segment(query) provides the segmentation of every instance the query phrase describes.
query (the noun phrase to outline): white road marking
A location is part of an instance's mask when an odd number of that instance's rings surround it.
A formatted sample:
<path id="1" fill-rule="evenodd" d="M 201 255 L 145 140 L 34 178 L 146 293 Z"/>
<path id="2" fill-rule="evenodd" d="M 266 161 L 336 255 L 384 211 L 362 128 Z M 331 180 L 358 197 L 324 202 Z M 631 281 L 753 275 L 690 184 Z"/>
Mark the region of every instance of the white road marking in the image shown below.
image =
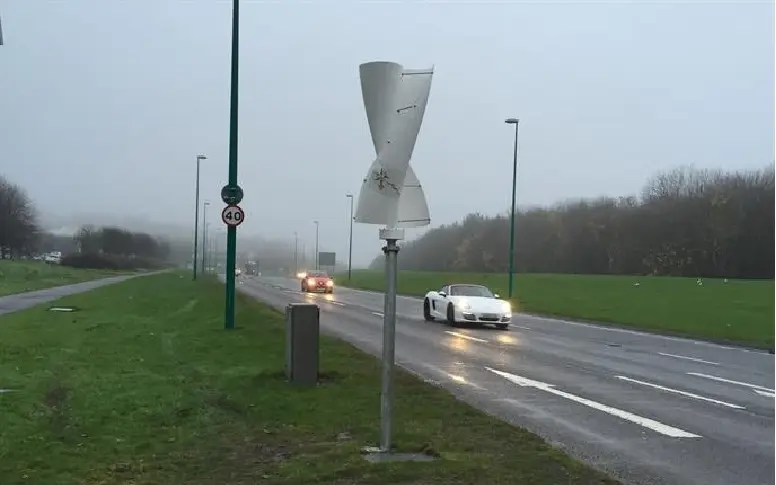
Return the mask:
<path id="1" fill-rule="evenodd" d="M 331 301 L 328 303 L 331 303 L 335 305 L 341 306 L 345 306 L 345 304 L 335 301 Z"/>
<path id="2" fill-rule="evenodd" d="M 377 316 L 382 317 L 384 316 L 384 314 L 379 312 L 373 312 L 375 311 L 371 312 L 372 314 Z"/>
<path id="3" fill-rule="evenodd" d="M 711 365 L 719 365 L 719 363 L 709 361 L 702 359 L 691 357 L 668 353 L 658 352 L 659 355 L 680 359 L 697 362 L 706 364 Z"/>
<path id="4" fill-rule="evenodd" d="M 772 392 L 768 392 L 757 389 L 753 389 L 753 391 L 759 395 L 770 398 L 776 398 L 776 394 L 775 394 Z"/>
<path id="5" fill-rule="evenodd" d="M 530 329 L 532 328 L 519 325 L 510 324 L 510 327 L 513 328 L 518 328 L 526 330 L 532 330 Z"/>
<path id="6" fill-rule="evenodd" d="M 737 385 L 759 390 L 770 393 L 774 393 L 775 391 L 766 387 L 748 383 L 727 379 L 716 376 L 701 373 L 689 372 L 686 374 L 701 377 L 716 381 L 721 382 Z"/>
<path id="7" fill-rule="evenodd" d="M 447 334 L 466 339 L 479 342 L 483 342 L 484 343 L 488 342 L 487 340 L 475 337 L 470 336 L 462 333 L 451 331 L 445 331 Z"/>
<path id="8" fill-rule="evenodd" d="M 660 385 L 630 378 L 625 376 L 617 375 L 615 378 L 629 382 L 643 385 L 668 392 L 678 394 L 695 399 L 709 402 L 735 409 L 745 409 L 745 407 L 735 404 L 722 401 L 692 393 L 676 389 L 670 388 Z"/>
<path id="9" fill-rule="evenodd" d="M 699 438 L 700 436 L 659 422 L 651 419 L 636 415 L 632 413 L 605 405 L 601 403 L 577 396 L 554 388 L 554 385 L 529 379 L 524 377 L 487 367 L 487 370 L 496 374 L 518 385 L 526 387 L 532 387 L 564 398 L 584 405 L 634 423 L 663 435 L 678 438 Z"/>

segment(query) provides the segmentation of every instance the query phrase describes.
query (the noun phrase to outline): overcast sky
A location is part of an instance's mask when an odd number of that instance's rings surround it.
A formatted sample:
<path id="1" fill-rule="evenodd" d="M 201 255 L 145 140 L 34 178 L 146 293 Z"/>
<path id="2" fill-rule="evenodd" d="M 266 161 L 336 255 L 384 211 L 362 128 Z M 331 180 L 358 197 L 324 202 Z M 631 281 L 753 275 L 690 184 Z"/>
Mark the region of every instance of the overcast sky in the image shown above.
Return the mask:
<path id="1" fill-rule="evenodd" d="M 295 230 L 312 245 L 318 219 L 321 249 L 347 254 L 349 204 L 344 194 L 357 191 L 374 155 L 360 92 L 358 64 L 375 60 L 396 61 L 409 68 L 436 66 L 431 93 L 412 162 L 429 200 L 432 225 L 454 222 L 473 210 L 493 214 L 509 208 L 513 129 L 502 121 L 508 117 L 520 117 L 518 204 L 548 204 L 569 197 L 636 194 L 650 174 L 682 164 L 729 169 L 761 168 L 773 162 L 774 126 L 774 42 L 772 2 L 455 2 L 241 1 L 239 181 L 245 191 L 246 222 L 238 231 L 292 238 Z M 202 167 L 202 198 L 220 206 L 219 189 L 227 179 L 231 2 L 211 0 L 0 0 L 4 45 L 0 47 L 0 172 L 29 191 L 43 214 L 104 212 L 144 217 L 152 221 L 192 224 L 196 154 L 208 156 Z M 381 248 L 375 226 L 355 225 L 355 262 L 368 262 Z"/>

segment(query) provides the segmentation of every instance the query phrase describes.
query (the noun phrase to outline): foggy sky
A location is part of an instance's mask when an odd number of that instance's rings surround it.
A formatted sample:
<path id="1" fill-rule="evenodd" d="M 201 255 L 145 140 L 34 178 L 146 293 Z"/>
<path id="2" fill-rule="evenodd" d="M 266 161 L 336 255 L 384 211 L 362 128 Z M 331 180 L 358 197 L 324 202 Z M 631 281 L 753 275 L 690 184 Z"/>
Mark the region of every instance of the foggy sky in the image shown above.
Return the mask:
<path id="1" fill-rule="evenodd" d="M 436 2 L 246 1 L 241 2 L 239 181 L 245 191 L 246 220 L 238 232 L 293 240 L 294 230 L 310 245 L 314 244 L 315 220 L 320 220 L 320 247 L 347 256 L 349 206 L 345 193 L 356 193 L 374 155 L 361 97 L 358 64 L 376 60 L 396 61 L 409 68 L 436 67 L 431 93 L 412 163 L 429 199 L 432 225 L 454 222 L 473 210 L 493 214 L 506 210 L 510 203 L 513 127 L 502 123 L 506 117 L 520 117 L 518 204 L 548 204 L 570 197 L 637 194 L 652 173 L 684 164 L 732 170 L 763 167 L 774 162 L 774 77 L 773 8 L 769 2 L 681 3 Z M 219 189 L 227 179 L 231 2 L 211 0 L 0 0 L 5 45 L 0 46 L 0 173 L 26 188 L 44 214 L 114 213 L 179 225 L 193 225 L 195 158 L 200 152 L 209 158 L 202 165 L 202 199 L 210 201 L 213 224 L 220 211 Z M 367 264 L 380 249 L 376 226 L 355 225 L 354 262 Z"/>

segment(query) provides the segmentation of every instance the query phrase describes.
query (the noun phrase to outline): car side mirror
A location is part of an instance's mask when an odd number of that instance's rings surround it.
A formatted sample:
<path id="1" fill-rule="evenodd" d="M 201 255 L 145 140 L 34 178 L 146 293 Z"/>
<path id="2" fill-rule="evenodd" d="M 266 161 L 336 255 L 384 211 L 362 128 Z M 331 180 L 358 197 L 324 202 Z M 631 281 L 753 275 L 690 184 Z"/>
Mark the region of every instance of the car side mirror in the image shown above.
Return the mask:
<path id="1" fill-rule="evenodd" d="M 447 293 L 443 291 L 439 292 L 439 295 L 443 297 L 446 297 L 447 295 Z"/>
<path id="2" fill-rule="evenodd" d="M 500 295 L 497 293 L 495 293 L 494 296 L 496 298 L 500 298 Z"/>

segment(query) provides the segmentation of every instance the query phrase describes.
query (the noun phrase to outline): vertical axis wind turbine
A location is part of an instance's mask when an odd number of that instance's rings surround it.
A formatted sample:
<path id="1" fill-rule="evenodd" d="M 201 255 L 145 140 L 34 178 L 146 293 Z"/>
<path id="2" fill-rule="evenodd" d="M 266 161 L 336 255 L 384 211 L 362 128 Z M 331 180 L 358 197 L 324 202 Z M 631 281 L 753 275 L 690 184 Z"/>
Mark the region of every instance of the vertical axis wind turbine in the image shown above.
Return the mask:
<path id="1" fill-rule="evenodd" d="M 391 453 L 393 374 L 395 355 L 395 337 L 398 240 L 404 239 L 404 228 L 430 225 L 428 205 L 420 183 L 410 164 L 412 155 L 428 101 L 434 69 L 405 69 L 402 65 L 391 62 L 370 62 L 359 65 L 362 96 L 376 156 L 362 182 L 354 222 L 385 226 L 379 232 L 379 238 L 386 241 L 383 251 L 386 259 L 386 285 L 384 309 L 381 387 L 381 430 L 379 448 L 366 450 L 378 453 Z"/>

